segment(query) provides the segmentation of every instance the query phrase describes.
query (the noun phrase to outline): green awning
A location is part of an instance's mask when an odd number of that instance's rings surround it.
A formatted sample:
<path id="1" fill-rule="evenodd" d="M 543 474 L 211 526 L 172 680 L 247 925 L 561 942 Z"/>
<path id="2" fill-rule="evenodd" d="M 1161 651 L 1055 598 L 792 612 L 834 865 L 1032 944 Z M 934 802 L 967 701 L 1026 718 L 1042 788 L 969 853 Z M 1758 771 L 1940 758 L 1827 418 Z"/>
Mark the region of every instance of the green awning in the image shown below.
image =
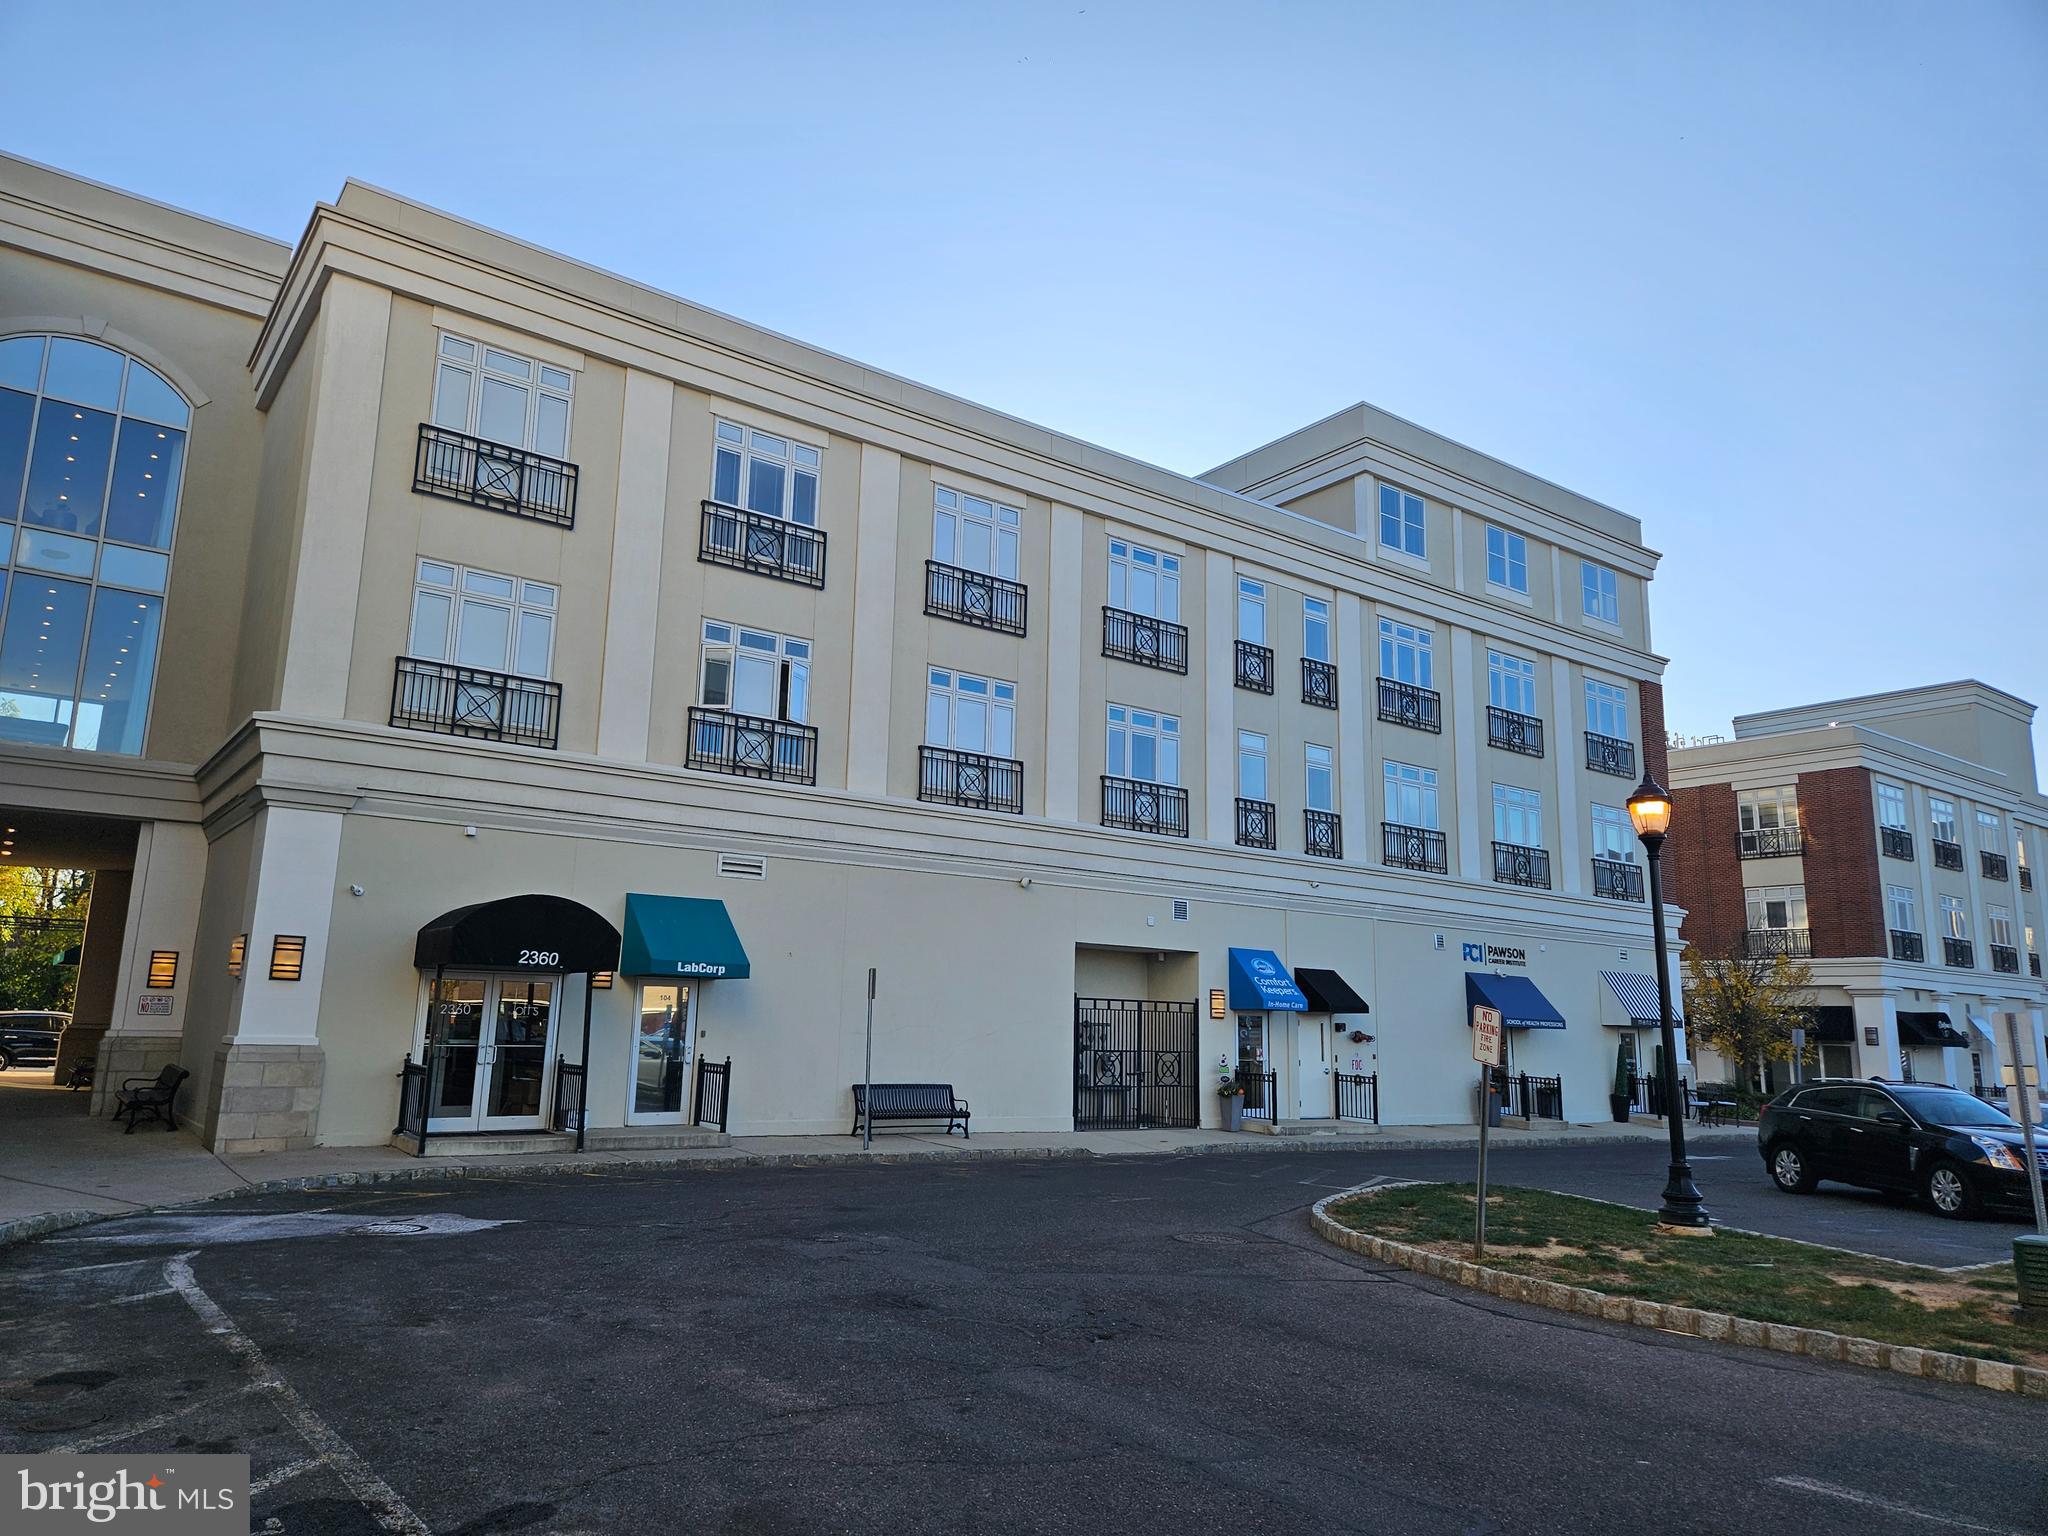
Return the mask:
<path id="1" fill-rule="evenodd" d="M 723 900 L 628 893 L 626 900 L 623 952 L 619 967 L 620 975 L 632 977 L 680 976 L 713 979 L 744 979 L 750 976 L 750 963 Z"/>

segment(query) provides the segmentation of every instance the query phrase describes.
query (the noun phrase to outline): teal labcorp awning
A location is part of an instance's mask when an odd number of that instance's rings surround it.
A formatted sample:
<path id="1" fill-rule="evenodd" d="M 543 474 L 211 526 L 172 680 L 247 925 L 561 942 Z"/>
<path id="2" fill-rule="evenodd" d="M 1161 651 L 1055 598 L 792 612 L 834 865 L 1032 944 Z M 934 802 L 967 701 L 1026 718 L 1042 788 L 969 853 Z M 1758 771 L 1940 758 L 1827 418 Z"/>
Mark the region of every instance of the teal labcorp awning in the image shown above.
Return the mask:
<path id="1" fill-rule="evenodd" d="M 1308 1010 L 1307 998 L 1275 954 L 1268 950 L 1231 948 L 1229 952 L 1229 1005 L 1232 1010 L 1258 1012 L 1304 1012 Z"/>
<path id="2" fill-rule="evenodd" d="M 681 976 L 708 979 L 742 979 L 750 977 L 750 962 L 723 901 L 714 899 L 628 893 L 626 907 L 620 974 L 631 977 Z"/>
<path id="3" fill-rule="evenodd" d="M 1565 1018 L 1529 978 L 1488 973 L 1466 973 L 1467 1024 L 1472 1006 L 1488 1006 L 1500 1012 L 1506 1028 L 1565 1028 Z"/>

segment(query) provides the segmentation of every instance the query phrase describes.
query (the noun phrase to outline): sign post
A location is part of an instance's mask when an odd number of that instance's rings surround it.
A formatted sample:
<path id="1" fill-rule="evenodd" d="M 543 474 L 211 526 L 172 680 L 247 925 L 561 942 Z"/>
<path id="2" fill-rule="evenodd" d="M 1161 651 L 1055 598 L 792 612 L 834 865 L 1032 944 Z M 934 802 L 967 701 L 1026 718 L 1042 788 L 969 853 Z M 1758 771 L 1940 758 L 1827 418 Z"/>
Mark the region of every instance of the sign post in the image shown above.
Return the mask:
<path id="1" fill-rule="evenodd" d="M 877 968 L 869 967 L 867 974 L 867 1000 L 863 1100 L 863 1151 L 870 1150 L 872 1138 L 872 1051 L 875 1001 L 877 986 Z"/>
<path id="2" fill-rule="evenodd" d="M 2021 1126 L 2026 1157 L 2027 1180 L 2039 1235 L 2048 1238 L 2048 1205 L 2044 1205 L 2043 1176 L 2037 1150 L 2034 1123 L 2034 1107 L 2029 1094 L 2030 1087 L 2039 1090 L 2038 1076 L 2030 1050 L 2024 1049 L 2018 1013 L 2007 1013 L 2005 1017 L 2009 1064 L 2001 1072 Z"/>
<path id="3" fill-rule="evenodd" d="M 1493 1071 L 1503 1060 L 1503 1019 L 1499 1010 L 1475 1005 L 1472 1010 L 1473 1056 L 1481 1064 L 1479 1106 L 1480 1116 L 1476 1186 L 1475 1261 L 1483 1261 L 1485 1249 L 1487 1185 L 1487 1157 L 1490 1123 L 1492 1116 Z"/>

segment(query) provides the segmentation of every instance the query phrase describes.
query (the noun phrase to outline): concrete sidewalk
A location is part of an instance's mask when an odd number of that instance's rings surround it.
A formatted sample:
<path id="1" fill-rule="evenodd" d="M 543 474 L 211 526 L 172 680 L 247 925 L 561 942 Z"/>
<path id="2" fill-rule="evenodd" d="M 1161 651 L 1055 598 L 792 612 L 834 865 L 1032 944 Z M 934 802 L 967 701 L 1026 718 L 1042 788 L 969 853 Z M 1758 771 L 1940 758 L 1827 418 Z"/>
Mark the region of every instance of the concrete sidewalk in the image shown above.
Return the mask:
<path id="1" fill-rule="evenodd" d="M 48 1072 L 0 1073 L 0 1241 L 85 1219 L 280 1187 L 550 1171 L 563 1168 L 717 1166 L 962 1160 L 976 1157 L 1145 1156 L 1348 1150 L 1409 1150 L 1474 1143 L 1474 1126 L 1333 1126 L 1328 1134 L 1284 1136 L 1197 1130 L 983 1133 L 969 1141 L 934 1133 L 879 1133 L 868 1153 L 850 1136 L 740 1136 L 722 1148 L 417 1158 L 391 1147 L 316 1148 L 308 1151 L 223 1157 L 206 1150 L 191 1134 L 148 1125 L 131 1135 L 85 1112 L 85 1096 L 55 1086 Z M 1506 1147 L 1663 1141 L 1660 1127 L 1603 1123 L 1534 1129 L 1502 1128 L 1495 1144 Z M 1694 1140 L 1753 1140 L 1754 1129 L 1689 1130 Z"/>

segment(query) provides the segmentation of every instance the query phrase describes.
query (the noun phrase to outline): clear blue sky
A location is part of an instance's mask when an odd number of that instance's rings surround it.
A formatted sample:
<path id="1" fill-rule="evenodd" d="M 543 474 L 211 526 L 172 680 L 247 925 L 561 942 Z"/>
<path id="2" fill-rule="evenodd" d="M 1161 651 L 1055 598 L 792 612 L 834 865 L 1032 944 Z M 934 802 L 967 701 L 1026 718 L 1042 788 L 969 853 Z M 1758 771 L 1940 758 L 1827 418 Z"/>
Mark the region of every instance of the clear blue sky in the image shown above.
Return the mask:
<path id="1" fill-rule="evenodd" d="M 1735 712 L 1972 675 L 2048 706 L 2048 4 L 1202 4 L 1189 3 L 936 4 L 168 6 L 12 0 L 0 12 L 9 149 L 289 240 L 350 174 L 857 358 L 1171 467 L 1193 472 L 1362 398 L 1638 515 L 1666 561 L 1652 595 L 1674 729 L 1720 732 Z"/>

